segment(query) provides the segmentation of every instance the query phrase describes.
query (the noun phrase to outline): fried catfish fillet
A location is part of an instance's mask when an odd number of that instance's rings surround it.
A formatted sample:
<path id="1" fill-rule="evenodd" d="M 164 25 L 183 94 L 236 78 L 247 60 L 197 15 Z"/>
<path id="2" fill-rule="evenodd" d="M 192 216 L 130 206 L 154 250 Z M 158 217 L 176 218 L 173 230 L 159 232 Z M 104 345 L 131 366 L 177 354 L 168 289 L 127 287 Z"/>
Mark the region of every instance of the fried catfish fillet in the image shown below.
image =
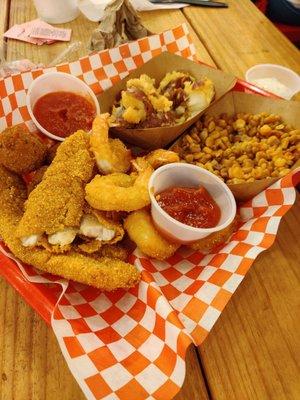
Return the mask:
<path id="1" fill-rule="evenodd" d="M 81 250 L 90 253 L 98 251 L 102 245 L 115 243 L 123 238 L 124 232 L 122 225 L 114 222 L 94 210 L 87 210 L 84 198 L 84 187 L 92 178 L 95 166 L 94 158 L 89 148 L 89 135 L 83 131 L 78 131 L 63 142 L 59 147 L 53 161 L 44 174 L 41 181 L 31 192 L 25 206 L 25 211 L 17 230 L 17 234 L 24 247 L 30 247 L 41 246 L 57 254 L 66 252 L 79 246 Z"/>
<path id="2" fill-rule="evenodd" d="M 16 229 L 23 214 L 25 200 L 27 191 L 24 182 L 15 174 L 0 166 L 0 235 L 13 254 L 20 260 L 33 266 L 41 270 L 96 287 L 103 290 L 110 291 L 120 288 L 129 288 L 134 286 L 140 279 L 140 274 L 134 266 L 118 259 L 103 257 L 97 259 L 90 257 L 71 251 L 66 254 L 54 254 L 44 249 L 36 248 L 28 248 L 23 246 L 16 234 Z"/>
<path id="3" fill-rule="evenodd" d="M 66 228 L 71 227 L 78 226 L 83 213 L 84 199 L 84 185 L 91 179 L 94 166 L 93 158 L 88 149 L 89 143 L 89 138 L 87 133 L 83 131 L 79 131 L 66 139 L 59 147 L 55 158 L 45 173 L 41 182 L 30 194 L 25 206 L 25 212 L 18 226 L 17 232 L 17 236 L 21 238 L 28 237 L 32 235 L 51 234 L 62 231 Z"/>

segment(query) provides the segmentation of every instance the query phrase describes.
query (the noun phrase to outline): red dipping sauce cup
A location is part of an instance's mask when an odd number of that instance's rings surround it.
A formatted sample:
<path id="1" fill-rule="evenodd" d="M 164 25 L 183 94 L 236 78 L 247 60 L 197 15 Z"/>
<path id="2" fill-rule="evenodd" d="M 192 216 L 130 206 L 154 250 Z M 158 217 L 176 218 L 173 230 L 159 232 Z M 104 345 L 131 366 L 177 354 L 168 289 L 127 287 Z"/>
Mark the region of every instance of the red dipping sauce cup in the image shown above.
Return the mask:
<path id="1" fill-rule="evenodd" d="M 34 106 L 38 99 L 49 93 L 64 91 L 62 92 L 71 92 L 84 97 L 91 101 L 95 107 L 95 116 L 100 113 L 100 107 L 97 98 L 88 85 L 78 78 L 66 73 L 60 72 L 49 72 L 41 75 L 32 82 L 28 90 L 26 98 L 26 103 L 31 119 L 39 130 L 47 136 L 58 141 L 63 141 L 65 137 L 58 136 L 47 130 L 37 121 L 33 112 Z"/>
<path id="2" fill-rule="evenodd" d="M 226 184 L 214 174 L 200 167 L 194 165 L 182 163 L 172 163 L 158 168 L 152 175 L 149 181 L 148 188 L 151 201 L 151 213 L 154 224 L 164 237 L 175 242 L 183 244 L 191 243 L 204 238 L 212 233 L 220 231 L 226 228 L 233 220 L 236 214 L 236 203 L 233 194 Z M 203 186 L 210 194 L 221 210 L 221 216 L 217 226 L 210 228 L 197 228 L 182 223 L 173 218 L 160 207 L 155 197 L 159 193 L 171 187 L 198 187 Z"/>

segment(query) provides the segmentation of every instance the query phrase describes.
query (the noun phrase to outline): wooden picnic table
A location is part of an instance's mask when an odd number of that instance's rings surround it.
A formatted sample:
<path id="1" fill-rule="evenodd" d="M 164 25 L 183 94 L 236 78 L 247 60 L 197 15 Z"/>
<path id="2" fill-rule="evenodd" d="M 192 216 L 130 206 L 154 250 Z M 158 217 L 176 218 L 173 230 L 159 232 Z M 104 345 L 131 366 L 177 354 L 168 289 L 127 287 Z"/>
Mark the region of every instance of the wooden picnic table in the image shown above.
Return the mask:
<path id="1" fill-rule="evenodd" d="M 259 256 L 234 295 L 200 349 L 190 348 L 187 357 L 187 373 L 184 385 L 175 400 L 264 400 L 299 399 L 300 393 L 299 358 L 300 352 L 299 323 L 299 272 L 300 204 L 299 200 L 282 220 L 276 242 L 270 249 Z M 142 13 L 143 22 L 152 32 L 159 32 L 184 22 L 188 24 L 200 60 L 242 77 L 248 68 L 257 63 L 268 62 L 281 64 L 300 72 L 300 58 L 299 51 L 261 14 L 249 0 L 226 0 L 229 4 L 229 9 L 212 9 L 196 7 L 188 7 L 182 10 L 155 11 Z M 4 280 L 0 277 L 0 400 L 83 400 L 84 396 L 68 369 L 52 331 L 43 321 Z M 66 45 L 62 43 L 39 47 L 17 41 L 9 40 L 7 48 L 7 56 L 10 60 L 23 56 L 35 62 L 49 63 Z M 1 0 L 0 17 L 0 35 L 12 25 L 35 19 L 36 15 L 32 1 L 16 0 Z M 86 43 L 96 25 L 81 16 L 74 21 L 60 26 L 73 28 L 73 39 Z M 79 51 L 78 57 L 88 50 L 84 48 Z"/>

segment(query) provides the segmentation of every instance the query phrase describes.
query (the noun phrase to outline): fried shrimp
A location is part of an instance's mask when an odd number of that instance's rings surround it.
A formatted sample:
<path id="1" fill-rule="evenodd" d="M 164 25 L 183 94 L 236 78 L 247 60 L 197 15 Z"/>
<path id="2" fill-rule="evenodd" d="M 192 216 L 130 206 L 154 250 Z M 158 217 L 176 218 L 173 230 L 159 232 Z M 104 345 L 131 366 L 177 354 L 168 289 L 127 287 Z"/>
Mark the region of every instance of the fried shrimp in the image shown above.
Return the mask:
<path id="1" fill-rule="evenodd" d="M 21 125 L 17 125 L 5 129 L 0 135 L 0 164 L 4 166 L 11 171 L 21 175 L 35 170 L 41 166 L 45 158 L 47 149 L 46 145 L 33 134 L 29 133 L 28 130 Z"/>
<path id="2" fill-rule="evenodd" d="M 96 117 L 93 122 L 92 131 L 90 138 L 90 147 L 95 156 L 96 161 L 99 171 L 104 174 L 108 174 L 116 172 L 122 172 L 124 173 L 128 171 L 130 167 L 131 153 L 119 139 L 112 139 L 108 138 L 108 133 L 109 127 L 108 120 L 109 114 L 106 113 Z"/>
<path id="3" fill-rule="evenodd" d="M 172 151 L 163 149 L 157 149 L 142 157 L 138 157 L 134 160 L 131 162 L 134 170 L 139 171 L 145 169 L 147 165 L 149 165 L 154 169 L 156 169 L 166 164 L 178 162 L 180 161 L 178 154 Z"/>
<path id="4" fill-rule="evenodd" d="M 238 217 L 235 217 L 235 218 L 231 224 L 227 227 L 220 231 L 216 232 L 213 233 L 208 236 L 193 243 L 188 245 L 187 246 L 194 250 L 202 252 L 209 252 L 211 251 L 218 246 L 225 243 L 236 230 L 238 225 Z"/>
<path id="5" fill-rule="evenodd" d="M 96 209 L 106 211 L 126 211 L 128 212 L 140 209 L 150 204 L 150 197 L 148 191 L 148 183 L 153 170 L 149 164 L 145 169 L 141 171 L 138 175 L 134 174 L 128 175 L 120 173 L 117 173 L 105 176 L 96 175 L 91 182 L 86 185 L 86 199 L 90 206 Z"/>
<path id="6" fill-rule="evenodd" d="M 22 245 L 19 239 L 15 234 L 17 226 L 22 216 L 26 197 L 26 188 L 23 181 L 19 177 L 0 166 L 0 235 L 13 254 L 22 261 L 44 271 L 96 287 L 100 289 L 110 291 L 119 288 L 129 288 L 134 286 L 140 279 L 140 273 L 134 266 L 119 259 L 110 257 L 110 250 L 107 251 L 103 250 L 103 254 L 109 255 L 97 259 L 90 257 L 71 251 L 66 254 L 54 254 L 44 249 L 36 248 L 27 248 Z M 120 258 L 124 258 L 124 256 L 119 250 L 115 250 Z"/>
<path id="7" fill-rule="evenodd" d="M 158 149 L 153 151 L 146 156 L 142 157 L 138 157 L 132 161 L 132 169 L 134 172 L 130 175 L 119 173 L 115 173 L 104 176 L 97 175 L 86 187 L 86 200 L 95 209 L 107 211 L 126 211 L 128 212 L 140 209 L 150 204 L 150 198 L 148 192 L 148 183 L 153 170 L 165 164 L 179 161 L 178 155 L 174 152 L 162 149 Z"/>
<path id="8" fill-rule="evenodd" d="M 148 163 L 155 169 L 156 169 L 166 164 L 178 162 L 180 161 L 178 154 L 172 151 L 168 150 L 161 149 L 157 149 L 149 153 L 145 158 Z"/>
<path id="9" fill-rule="evenodd" d="M 124 223 L 125 230 L 126 230 L 131 240 L 136 243 L 139 249 L 146 255 L 159 260 L 163 260 L 173 255 L 180 245 L 169 242 L 165 239 L 156 229 L 152 221 L 150 214 L 147 210 L 143 209 L 144 210 L 139 210 L 132 213 L 127 217 Z"/>

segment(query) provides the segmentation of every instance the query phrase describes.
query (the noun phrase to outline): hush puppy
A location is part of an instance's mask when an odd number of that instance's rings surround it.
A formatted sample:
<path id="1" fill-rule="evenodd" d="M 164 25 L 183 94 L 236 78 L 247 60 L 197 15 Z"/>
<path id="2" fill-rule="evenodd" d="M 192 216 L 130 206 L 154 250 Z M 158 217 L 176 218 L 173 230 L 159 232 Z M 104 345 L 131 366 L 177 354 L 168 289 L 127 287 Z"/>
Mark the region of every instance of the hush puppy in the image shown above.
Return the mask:
<path id="1" fill-rule="evenodd" d="M 5 129 L 0 135 L 0 164 L 4 166 L 9 170 L 18 174 L 19 175 L 27 173 L 37 169 L 42 165 L 46 154 L 47 146 L 43 143 L 34 135 L 27 131 L 26 127 L 21 125 L 17 125 Z"/>

